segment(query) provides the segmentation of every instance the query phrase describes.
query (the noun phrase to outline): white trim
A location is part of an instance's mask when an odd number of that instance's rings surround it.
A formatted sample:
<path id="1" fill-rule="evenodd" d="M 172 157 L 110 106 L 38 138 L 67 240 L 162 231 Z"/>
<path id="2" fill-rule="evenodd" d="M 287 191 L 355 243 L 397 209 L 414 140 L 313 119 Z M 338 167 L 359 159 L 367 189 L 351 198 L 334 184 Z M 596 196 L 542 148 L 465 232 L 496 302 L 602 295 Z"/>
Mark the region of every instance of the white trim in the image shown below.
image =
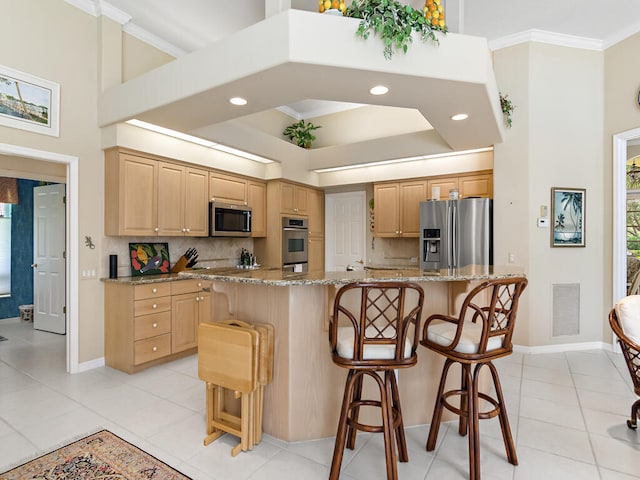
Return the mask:
<path id="1" fill-rule="evenodd" d="M 618 31 L 603 40 L 603 48 L 605 49 L 609 48 L 614 45 L 639 32 L 640 32 L 640 21 L 624 29 Z"/>
<path id="2" fill-rule="evenodd" d="M 612 163 L 613 189 L 613 205 L 612 209 L 613 231 L 613 265 L 612 300 L 613 304 L 626 295 L 626 182 L 625 178 L 626 172 L 625 168 L 627 157 L 627 141 L 640 137 L 640 127 L 613 135 L 613 159 Z"/>
<path id="3" fill-rule="evenodd" d="M 489 48 L 493 51 L 528 42 L 536 42 L 581 49 L 601 51 L 604 50 L 604 42 L 601 40 L 558 33 L 535 29 L 528 30 L 489 41 Z"/>
<path id="4" fill-rule="evenodd" d="M 602 342 L 584 342 L 580 343 L 560 344 L 553 345 L 533 346 L 528 346 L 514 345 L 513 351 L 517 353 L 530 354 L 537 354 L 560 353 L 571 351 L 600 350 L 615 351 L 613 345 Z"/>
<path id="5" fill-rule="evenodd" d="M 98 15 L 98 7 L 93 0 L 63 0 L 67 3 L 95 17 L 99 16 Z"/>
<path id="6" fill-rule="evenodd" d="M 78 227 L 79 219 L 79 201 L 77 197 L 79 190 L 79 158 L 73 156 L 2 143 L 0 143 L 0 155 L 7 155 L 23 157 L 58 163 L 65 163 L 67 167 L 67 215 L 66 238 L 67 264 L 66 287 L 67 322 L 66 348 L 67 354 L 67 371 L 71 373 L 78 373 L 79 344 L 78 339 L 79 326 L 78 303 L 79 294 L 78 273 L 79 269 L 78 248 L 79 231 Z"/>
<path id="7" fill-rule="evenodd" d="M 123 26 L 123 31 L 144 42 L 176 58 L 186 55 L 188 52 L 161 38 L 153 34 L 132 22 L 130 22 Z"/>
<path id="8" fill-rule="evenodd" d="M 101 357 L 87 362 L 83 362 L 78 365 L 77 373 L 79 373 L 98 368 L 105 366 L 105 361 L 104 357 Z"/>
<path id="9" fill-rule="evenodd" d="M 125 25 L 131 21 L 132 16 L 108 3 L 100 0 L 96 0 L 97 6 L 97 12 L 101 15 L 103 15 L 121 25 Z"/>

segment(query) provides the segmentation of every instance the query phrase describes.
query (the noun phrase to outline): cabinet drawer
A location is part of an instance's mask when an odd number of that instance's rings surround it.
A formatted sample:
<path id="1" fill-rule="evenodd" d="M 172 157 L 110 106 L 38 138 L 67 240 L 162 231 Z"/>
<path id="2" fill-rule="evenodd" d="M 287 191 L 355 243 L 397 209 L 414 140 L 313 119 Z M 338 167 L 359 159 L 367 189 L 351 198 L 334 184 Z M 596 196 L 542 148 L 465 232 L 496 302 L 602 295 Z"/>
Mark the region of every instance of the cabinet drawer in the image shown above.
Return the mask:
<path id="1" fill-rule="evenodd" d="M 171 296 L 165 296 L 167 297 L 154 298 L 142 300 L 138 300 L 134 302 L 134 316 L 146 315 L 155 313 L 159 312 L 170 311 L 171 309 Z"/>
<path id="2" fill-rule="evenodd" d="M 169 311 L 147 315 L 139 316 L 134 319 L 134 340 L 140 340 L 171 332 L 171 312 Z"/>
<path id="3" fill-rule="evenodd" d="M 171 282 L 161 282 L 152 284 L 136 285 L 134 288 L 134 299 L 137 300 L 167 296 L 171 294 Z"/>
<path id="4" fill-rule="evenodd" d="M 170 333 L 154 337 L 137 341 L 134 344 L 134 364 L 137 365 L 163 357 L 171 353 L 171 335 Z"/>
<path id="5" fill-rule="evenodd" d="M 211 282 L 209 281 L 195 279 L 193 280 L 184 280 L 171 282 L 171 295 L 178 295 L 186 293 L 193 293 L 203 291 L 203 289 L 211 289 Z"/>

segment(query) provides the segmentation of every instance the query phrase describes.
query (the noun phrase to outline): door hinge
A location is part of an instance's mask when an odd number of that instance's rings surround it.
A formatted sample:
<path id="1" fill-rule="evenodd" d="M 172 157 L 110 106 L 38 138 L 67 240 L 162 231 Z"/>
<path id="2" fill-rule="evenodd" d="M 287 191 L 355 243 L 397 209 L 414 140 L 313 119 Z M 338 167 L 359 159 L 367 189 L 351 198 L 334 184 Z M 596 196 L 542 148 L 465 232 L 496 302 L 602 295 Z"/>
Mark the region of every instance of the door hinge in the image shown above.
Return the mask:
<path id="1" fill-rule="evenodd" d="M 64 259 L 65 258 L 66 260 L 66 251 L 63 251 L 62 255 Z"/>
<path id="2" fill-rule="evenodd" d="M 63 204 L 66 204 L 66 200 L 67 200 L 66 196 L 67 195 L 63 196 Z"/>
<path id="3" fill-rule="evenodd" d="M 64 314 L 68 313 L 66 311 L 66 306 L 63 306 L 63 314 Z"/>

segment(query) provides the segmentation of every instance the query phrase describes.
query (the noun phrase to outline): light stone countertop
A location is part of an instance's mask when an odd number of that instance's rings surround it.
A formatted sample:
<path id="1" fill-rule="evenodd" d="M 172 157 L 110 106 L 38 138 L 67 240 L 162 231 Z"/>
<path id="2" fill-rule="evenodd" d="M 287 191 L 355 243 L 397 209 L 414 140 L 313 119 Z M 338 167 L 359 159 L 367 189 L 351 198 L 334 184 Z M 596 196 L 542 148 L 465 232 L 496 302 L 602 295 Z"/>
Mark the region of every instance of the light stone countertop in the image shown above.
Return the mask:
<path id="1" fill-rule="evenodd" d="M 377 268 L 358 271 L 320 271 L 296 273 L 282 271 L 278 269 L 242 269 L 229 267 L 191 270 L 176 273 L 157 275 L 129 277 L 120 277 L 115 279 L 103 278 L 102 282 L 137 285 L 189 279 L 199 279 L 228 282 L 258 284 L 280 286 L 303 285 L 338 285 L 362 281 L 410 281 L 414 282 L 451 281 L 466 281 L 505 278 L 524 276 L 523 268 L 512 266 L 487 266 L 471 265 L 460 269 L 422 270 L 415 268 Z"/>
<path id="2" fill-rule="evenodd" d="M 522 267 L 506 266 L 480 266 L 472 265 L 460 269 L 446 270 L 421 270 L 416 268 L 398 269 L 367 269 L 360 271 L 321 271 L 294 273 L 273 269 L 262 269 L 248 270 L 229 268 L 208 269 L 185 271 L 178 274 L 179 278 L 186 278 L 241 283 L 260 284 L 278 286 L 309 285 L 339 285 L 362 281 L 409 281 L 413 282 L 452 281 L 465 281 L 494 279 L 524 276 Z"/>

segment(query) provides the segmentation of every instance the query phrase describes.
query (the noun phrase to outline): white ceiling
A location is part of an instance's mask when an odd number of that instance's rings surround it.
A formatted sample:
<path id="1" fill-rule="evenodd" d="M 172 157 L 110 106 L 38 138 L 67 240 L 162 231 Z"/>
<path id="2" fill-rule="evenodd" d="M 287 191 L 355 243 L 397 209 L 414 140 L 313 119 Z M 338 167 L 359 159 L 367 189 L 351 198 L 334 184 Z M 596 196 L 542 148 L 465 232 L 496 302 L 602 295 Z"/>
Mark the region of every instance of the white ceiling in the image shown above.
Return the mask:
<path id="1" fill-rule="evenodd" d="M 485 37 L 492 43 L 497 45 L 509 38 L 535 30 L 550 32 L 560 39 L 561 35 L 576 36 L 589 40 L 589 45 L 604 48 L 640 30 L 640 0 L 617 0 L 610 2 L 595 0 L 559 0 L 544 3 L 525 0 L 444 0 L 447 22 L 452 32 Z M 211 0 L 109 0 L 92 0 L 101 4 L 103 9 L 113 6 L 131 17 L 123 29 L 137 36 L 150 38 L 155 45 L 178 57 L 200 50 L 265 19 L 265 11 L 288 2 L 280 0 L 237 0 L 231 1 Z M 359 134 L 355 129 L 342 129 L 332 126 L 332 118 L 345 123 L 344 113 L 327 114 L 356 108 L 361 104 L 319 101 L 314 97 L 287 101 L 277 109 L 290 116 L 273 122 L 266 121 L 267 112 L 253 112 L 245 117 L 227 119 L 182 131 L 235 147 L 274 158 L 273 152 L 282 151 L 284 139 L 281 134 L 282 126 L 287 124 L 287 118 L 321 118 L 323 129 L 315 147 L 347 147 L 391 135 L 397 136 L 399 142 L 407 142 L 409 137 L 417 132 L 431 130 L 428 119 L 416 114 L 417 110 L 396 108 L 394 116 L 396 128 L 386 134 L 373 127 Z M 366 108 L 361 115 L 369 119 L 372 125 L 382 126 L 390 124 L 384 111 Z M 317 0 L 291 0 L 291 8 L 316 12 Z M 424 5 L 424 0 L 402 0 L 418 9 Z M 250 145 L 247 138 L 253 138 L 255 145 Z M 345 155 L 354 150 L 344 149 Z M 408 101 L 402 101 L 398 104 L 406 105 Z M 333 149 L 333 156 L 340 158 Z M 75 2 L 84 0 L 66 0 Z"/>

